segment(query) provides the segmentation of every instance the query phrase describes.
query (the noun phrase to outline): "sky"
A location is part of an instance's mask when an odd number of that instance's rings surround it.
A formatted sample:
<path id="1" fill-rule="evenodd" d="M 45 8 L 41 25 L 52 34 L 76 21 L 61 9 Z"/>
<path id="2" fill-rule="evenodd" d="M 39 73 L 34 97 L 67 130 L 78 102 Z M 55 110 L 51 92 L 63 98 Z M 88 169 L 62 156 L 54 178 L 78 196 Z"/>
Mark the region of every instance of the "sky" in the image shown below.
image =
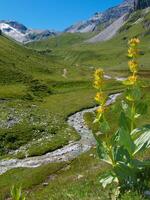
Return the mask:
<path id="1" fill-rule="evenodd" d="M 92 16 L 95 12 L 103 11 L 110 7 L 114 6 L 122 2 L 122 0 L 0 0 L 0 20 L 14 20 L 19 22 L 30 28 L 41 29 L 54 29 L 58 31 L 61 31 L 73 24 L 80 21 L 85 20 Z"/>

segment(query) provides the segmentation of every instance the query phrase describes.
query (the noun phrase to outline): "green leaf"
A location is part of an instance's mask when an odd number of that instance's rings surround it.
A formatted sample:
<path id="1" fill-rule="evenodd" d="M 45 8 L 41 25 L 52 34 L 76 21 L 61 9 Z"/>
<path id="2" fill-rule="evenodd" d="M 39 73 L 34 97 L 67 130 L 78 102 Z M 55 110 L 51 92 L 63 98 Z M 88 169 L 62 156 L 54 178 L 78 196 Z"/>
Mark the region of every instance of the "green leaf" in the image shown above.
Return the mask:
<path id="1" fill-rule="evenodd" d="M 113 150 L 113 156 L 115 163 L 119 162 L 120 161 L 124 161 L 122 162 L 129 163 L 131 160 L 130 155 L 126 149 L 122 146 L 116 146 L 118 147 L 114 147 Z"/>
<path id="2" fill-rule="evenodd" d="M 150 160 L 146 160 L 144 161 L 136 160 L 136 159 L 131 162 L 135 165 L 135 167 L 141 170 L 142 169 L 148 166 L 150 166 Z"/>
<path id="3" fill-rule="evenodd" d="M 130 165 L 130 163 L 127 165 L 128 164 L 122 161 L 119 161 L 115 167 L 114 166 L 114 170 L 118 178 L 121 182 L 129 181 L 129 180 L 134 182 L 135 180 L 136 182 L 136 168 L 133 167 L 135 166 Z"/>
<path id="4" fill-rule="evenodd" d="M 119 130 L 118 130 L 112 135 L 111 139 L 111 143 L 113 147 L 114 146 L 118 143 L 120 137 L 119 136 Z"/>
<path id="5" fill-rule="evenodd" d="M 145 125 L 139 128 L 134 129 L 131 133 L 132 138 L 135 140 L 136 139 L 142 134 L 147 131 L 150 130 L 150 125 L 146 124 L 148 125 Z"/>
<path id="6" fill-rule="evenodd" d="M 114 175 L 116 174 L 114 174 L 110 171 L 106 173 L 100 177 L 100 182 L 102 185 L 104 189 L 105 187 L 113 182 L 119 183 L 118 182 L 118 178 Z"/>
<path id="7" fill-rule="evenodd" d="M 93 123 L 94 123 L 101 122 L 99 121 L 103 118 L 103 114 L 101 113 L 99 114 L 97 114 L 96 118 Z"/>
<path id="8" fill-rule="evenodd" d="M 119 137 L 119 141 L 117 142 L 121 145 L 119 146 L 122 146 L 128 151 L 131 156 L 135 150 L 135 145 L 129 132 L 123 128 L 120 128 L 118 133 Z"/>
<path id="9" fill-rule="evenodd" d="M 134 142 L 136 146 L 136 148 L 134 152 L 134 155 L 139 152 L 142 151 L 146 150 L 146 149 L 150 148 L 150 130 L 146 130 L 148 131 L 143 132 Z"/>
<path id="10" fill-rule="evenodd" d="M 145 103 L 141 101 L 139 102 L 137 102 L 135 106 L 136 110 L 136 113 L 142 115 L 146 114 L 148 109 L 148 105 Z"/>
<path id="11" fill-rule="evenodd" d="M 102 142 L 98 141 L 97 147 L 97 151 L 100 159 L 105 162 L 111 165 L 112 165 L 112 161 L 109 155 L 109 151 L 105 142 Z"/>
<path id="12" fill-rule="evenodd" d="M 19 187 L 17 188 L 16 186 L 12 186 L 11 190 L 11 194 L 12 200 L 25 200 L 25 197 L 26 196 L 22 195 L 22 191 L 21 187 Z"/>
<path id="13" fill-rule="evenodd" d="M 132 87 L 127 89 L 125 93 L 126 99 L 130 101 L 137 101 L 141 99 L 141 91 L 139 87 L 138 86 L 136 87 Z"/>
<path id="14" fill-rule="evenodd" d="M 125 80 L 124 79 L 123 84 L 127 86 L 131 86 L 133 84 L 128 80 L 129 79 Z"/>
<path id="15" fill-rule="evenodd" d="M 108 122 L 104 116 L 103 117 L 102 119 L 101 117 L 100 124 L 100 131 L 104 133 L 108 132 L 110 129 L 109 123 Z"/>
<path id="16" fill-rule="evenodd" d="M 119 120 L 119 126 L 123 128 L 124 130 L 129 131 L 130 131 L 130 126 L 131 120 L 126 116 L 124 112 L 121 112 Z"/>

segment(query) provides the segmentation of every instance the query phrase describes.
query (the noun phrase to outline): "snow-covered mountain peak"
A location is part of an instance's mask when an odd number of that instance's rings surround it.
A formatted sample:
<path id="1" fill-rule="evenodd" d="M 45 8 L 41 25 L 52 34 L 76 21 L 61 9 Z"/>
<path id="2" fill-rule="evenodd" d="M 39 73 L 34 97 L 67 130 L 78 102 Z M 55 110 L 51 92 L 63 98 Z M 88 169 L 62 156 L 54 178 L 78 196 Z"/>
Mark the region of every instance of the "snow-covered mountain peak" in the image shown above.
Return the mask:
<path id="1" fill-rule="evenodd" d="M 39 40 L 44 39 L 51 36 L 55 36 L 57 33 L 57 32 L 49 30 L 39 30 L 29 29 L 25 26 L 15 21 L 1 20 L 0 23 L 0 29 L 2 32 L 4 34 L 10 37 L 19 42 L 23 43 L 27 43 L 27 42 Z"/>

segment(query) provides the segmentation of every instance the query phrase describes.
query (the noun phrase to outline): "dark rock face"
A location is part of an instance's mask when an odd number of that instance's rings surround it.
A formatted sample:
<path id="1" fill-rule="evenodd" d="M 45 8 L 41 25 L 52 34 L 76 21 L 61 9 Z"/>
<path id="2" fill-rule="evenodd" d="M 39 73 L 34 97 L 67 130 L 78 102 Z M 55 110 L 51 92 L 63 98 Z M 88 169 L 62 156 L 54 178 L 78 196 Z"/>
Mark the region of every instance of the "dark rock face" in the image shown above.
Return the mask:
<path id="1" fill-rule="evenodd" d="M 150 0 L 135 0 L 134 4 L 134 8 L 135 10 L 146 9 L 144 8 L 150 7 Z"/>
<path id="2" fill-rule="evenodd" d="M 25 33 L 27 31 L 27 27 L 22 24 L 19 23 L 15 21 L 11 21 L 7 20 L 9 21 L 5 20 L 0 20 L 0 23 L 5 23 L 18 30 L 22 33 Z"/>
<path id="3" fill-rule="evenodd" d="M 19 23 L 14 21 L 11 21 L 7 23 L 14 28 L 19 30 L 23 33 L 25 33 L 27 31 L 27 27 L 22 24 Z"/>

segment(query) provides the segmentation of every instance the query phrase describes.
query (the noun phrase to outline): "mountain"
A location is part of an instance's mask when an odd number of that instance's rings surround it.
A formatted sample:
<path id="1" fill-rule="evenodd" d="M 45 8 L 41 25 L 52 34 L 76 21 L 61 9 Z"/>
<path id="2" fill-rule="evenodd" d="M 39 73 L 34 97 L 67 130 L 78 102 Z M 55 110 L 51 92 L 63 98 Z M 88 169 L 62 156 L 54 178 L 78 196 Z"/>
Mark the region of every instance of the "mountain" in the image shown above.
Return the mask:
<path id="1" fill-rule="evenodd" d="M 143 9 L 149 7 L 150 7 L 150 0 L 135 0 L 134 6 L 135 8 L 135 10 Z"/>
<path id="2" fill-rule="evenodd" d="M 93 37 L 86 41 L 86 42 L 90 43 L 94 43 L 104 41 L 106 41 L 110 39 L 114 36 L 116 35 L 116 34 L 122 26 L 126 23 L 128 18 L 130 18 L 131 13 L 132 14 L 134 14 L 137 10 L 141 10 L 149 7 L 150 5 L 150 0 L 137 0 L 133 1 L 129 0 L 127 1 L 125 1 L 126 5 L 130 5 L 129 3 L 133 2 L 132 3 L 132 8 L 134 12 L 130 13 L 130 15 L 129 16 L 129 12 L 128 12 L 124 15 L 123 15 L 112 23 L 99 33 Z M 122 3 L 121 6 L 122 8 Z M 125 5 L 124 3 L 123 5 Z M 148 22 L 147 24 L 149 24 Z"/>
<path id="3" fill-rule="evenodd" d="M 95 13 L 93 17 L 86 21 L 82 21 L 76 24 L 71 26 L 65 30 L 65 32 L 69 32 L 73 33 L 78 32 L 84 33 L 85 32 L 89 32 L 102 30 L 111 24 L 116 20 L 126 14 L 131 12 L 134 8 L 134 0 L 125 0 L 125 1 L 117 6 L 110 8 L 103 12 L 99 12 Z"/>
<path id="4" fill-rule="evenodd" d="M 86 41 L 89 43 L 94 43 L 102 41 L 105 41 L 110 39 L 114 36 L 115 36 L 119 29 L 125 24 L 126 20 L 129 17 L 127 16 L 129 15 L 125 14 L 115 21 L 110 25 L 98 34 L 97 35 L 93 37 Z"/>
<path id="5" fill-rule="evenodd" d="M 57 35 L 57 32 L 49 30 L 39 30 L 29 29 L 25 26 L 24 25 L 19 23 L 15 21 L 0 20 L 0 29 L 2 32 L 3 33 L 8 36 L 19 42 L 24 43 L 45 39 L 48 37 Z"/>

